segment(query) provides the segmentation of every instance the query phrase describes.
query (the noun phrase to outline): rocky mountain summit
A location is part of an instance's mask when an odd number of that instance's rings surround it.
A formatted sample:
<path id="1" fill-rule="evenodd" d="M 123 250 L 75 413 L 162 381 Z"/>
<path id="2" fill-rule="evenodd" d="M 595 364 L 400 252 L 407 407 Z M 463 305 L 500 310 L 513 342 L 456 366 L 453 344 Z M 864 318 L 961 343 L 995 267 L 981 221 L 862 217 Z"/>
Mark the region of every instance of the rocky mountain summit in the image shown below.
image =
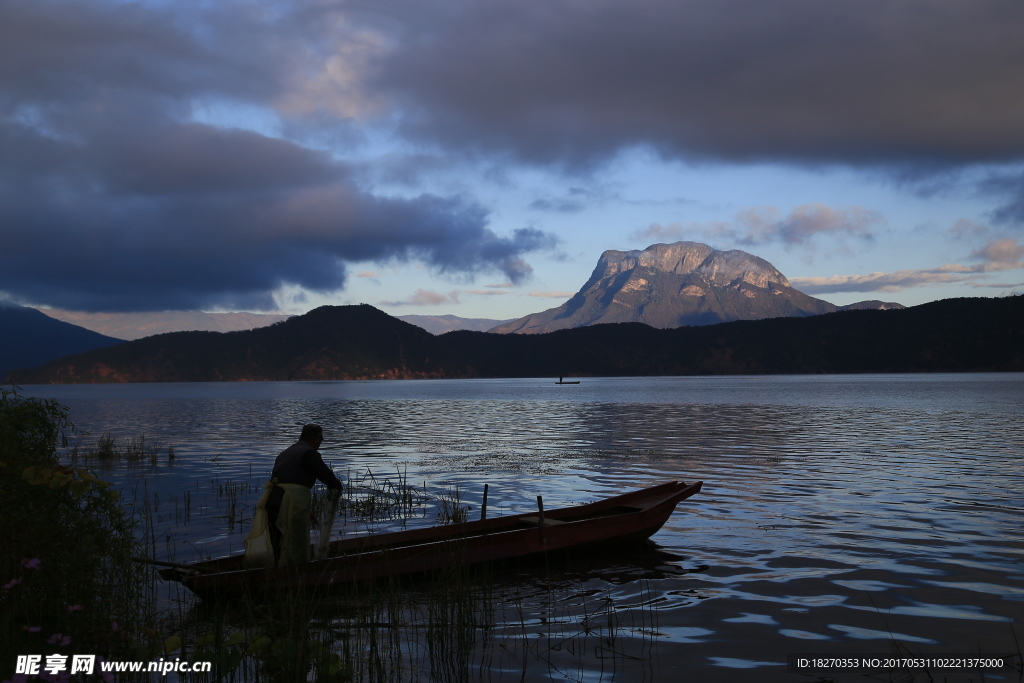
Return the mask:
<path id="1" fill-rule="evenodd" d="M 561 306 L 521 318 L 489 330 L 498 333 L 541 333 L 602 323 L 640 322 L 658 328 L 705 325 L 737 320 L 752 320 L 780 317 L 803 317 L 838 311 L 837 306 L 795 290 L 784 275 L 764 259 L 739 250 L 720 251 L 701 243 L 683 241 L 670 244 L 655 244 L 643 250 L 622 251 L 610 250 L 603 253 L 591 277 L 578 293 Z"/>

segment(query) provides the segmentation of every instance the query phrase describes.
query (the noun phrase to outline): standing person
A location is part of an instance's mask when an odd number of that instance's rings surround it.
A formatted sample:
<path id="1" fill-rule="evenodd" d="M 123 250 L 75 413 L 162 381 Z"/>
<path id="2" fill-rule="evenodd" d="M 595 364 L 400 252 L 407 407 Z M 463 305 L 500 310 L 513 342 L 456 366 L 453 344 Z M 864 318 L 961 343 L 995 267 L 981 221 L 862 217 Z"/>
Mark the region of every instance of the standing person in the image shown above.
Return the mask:
<path id="1" fill-rule="evenodd" d="M 332 495 L 340 494 L 342 484 L 323 460 L 318 450 L 323 440 L 322 427 L 311 423 L 304 426 L 297 442 L 283 451 L 277 458 L 264 494 L 257 505 L 252 528 L 246 542 L 245 566 L 250 567 L 283 567 L 310 561 L 310 507 L 312 487 L 318 479 L 330 489 Z"/>

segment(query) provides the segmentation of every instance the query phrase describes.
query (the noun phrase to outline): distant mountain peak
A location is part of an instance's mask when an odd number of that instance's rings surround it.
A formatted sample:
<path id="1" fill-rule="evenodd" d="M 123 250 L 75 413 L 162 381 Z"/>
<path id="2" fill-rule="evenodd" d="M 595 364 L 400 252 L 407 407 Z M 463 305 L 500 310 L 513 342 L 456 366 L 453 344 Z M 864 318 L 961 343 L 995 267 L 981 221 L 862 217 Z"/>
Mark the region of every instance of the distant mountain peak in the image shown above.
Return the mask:
<path id="1" fill-rule="evenodd" d="M 766 260 L 740 250 L 718 250 L 702 243 L 682 241 L 670 244 L 655 244 L 643 250 L 620 251 L 611 249 L 602 254 L 591 276 L 578 293 L 563 305 L 492 328 L 492 332 L 538 333 L 602 323 L 639 322 L 660 328 L 710 324 L 727 321 L 814 315 L 837 311 L 833 304 L 809 296 L 792 288 L 787 278 Z"/>
<path id="2" fill-rule="evenodd" d="M 896 302 L 885 302 L 878 300 L 867 300 L 843 306 L 839 306 L 837 310 L 841 311 L 854 310 L 900 310 L 906 307 Z"/>
<path id="3" fill-rule="evenodd" d="M 465 318 L 449 314 L 435 316 L 411 314 L 407 315 L 397 316 L 399 319 L 422 328 L 434 335 L 438 335 L 453 331 L 465 330 L 485 332 L 499 325 L 511 322 L 511 320 L 505 319 Z"/>

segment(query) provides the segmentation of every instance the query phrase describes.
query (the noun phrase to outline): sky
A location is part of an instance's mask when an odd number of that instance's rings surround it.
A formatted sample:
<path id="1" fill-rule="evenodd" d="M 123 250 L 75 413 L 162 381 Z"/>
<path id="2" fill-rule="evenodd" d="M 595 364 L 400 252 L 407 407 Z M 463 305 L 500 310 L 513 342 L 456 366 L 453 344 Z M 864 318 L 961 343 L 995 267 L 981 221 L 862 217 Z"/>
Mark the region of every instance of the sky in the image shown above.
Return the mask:
<path id="1" fill-rule="evenodd" d="M 1024 4 L 1018 0 L 671 0 L 324 0 L 202 1 L 4 0 L 0 5 L 0 296 L 25 305 L 89 312 L 195 311 L 305 312 L 319 305 L 369 303 L 391 313 L 507 319 L 557 306 L 583 286 L 603 251 L 685 240 L 753 253 L 771 262 L 800 290 L 840 305 L 871 298 L 911 305 L 952 297 L 1024 293 Z"/>

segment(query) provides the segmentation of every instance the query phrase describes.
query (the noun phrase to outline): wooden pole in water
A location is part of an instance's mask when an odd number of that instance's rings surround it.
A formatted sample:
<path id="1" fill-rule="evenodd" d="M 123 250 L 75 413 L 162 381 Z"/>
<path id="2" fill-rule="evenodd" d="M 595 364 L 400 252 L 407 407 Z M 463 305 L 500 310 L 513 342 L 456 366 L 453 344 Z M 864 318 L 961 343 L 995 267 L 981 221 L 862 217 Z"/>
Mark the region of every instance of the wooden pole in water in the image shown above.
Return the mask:
<path id="1" fill-rule="evenodd" d="M 487 506 L 488 498 L 488 487 L 489 485 L 485 483 L 481 508 L 481 514 L 480 518 L 482 522 L 482 520 L 486 519 Z"/>
<path id="2" fill-rule="evenodd" d="M 539 510 L 539 526 L 542 543 L 546 543 L 546 539 L 544 535 L 545 520 L 542 496 L 538 495 L 537 498 Z"/>
<path id="3" fill-rule="evenodd" d="M 331 490 L 328 494 L 331 500 L 330 509 L 327 519 L 322 521 L 321 526 L 321 534 L 318 540 L 315 559 L 324 559 L 328 553 L 328 548 L 333 527 L 337 512 L 341 492 L 340 488 L 339 490 Z"/>

